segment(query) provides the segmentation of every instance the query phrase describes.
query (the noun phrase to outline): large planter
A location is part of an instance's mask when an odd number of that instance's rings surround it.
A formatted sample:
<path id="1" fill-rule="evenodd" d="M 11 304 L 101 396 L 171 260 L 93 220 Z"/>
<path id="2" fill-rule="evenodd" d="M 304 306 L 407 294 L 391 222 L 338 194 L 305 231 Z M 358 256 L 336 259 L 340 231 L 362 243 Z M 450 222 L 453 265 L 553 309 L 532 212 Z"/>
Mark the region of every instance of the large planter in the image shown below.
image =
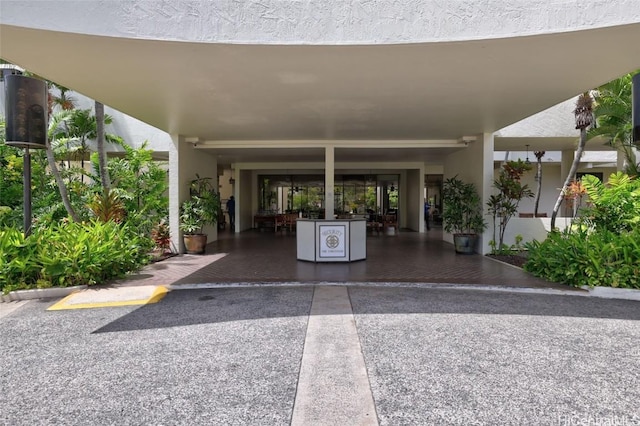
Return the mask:
<path id="1" fill-rule="evenodd" d="M 184 235 L 183 238 L 187 254 L 203 254 L 205 251 L 207 240 L 207 234 L 194 234 L 192 235 Z"/>
<path id="2" fill-rule="evenodd" d="M 477 234 L 453 234 L 454 244 L 456 253 L 463 254 L 471 254 L 475 253 L 478 238 Z"/>

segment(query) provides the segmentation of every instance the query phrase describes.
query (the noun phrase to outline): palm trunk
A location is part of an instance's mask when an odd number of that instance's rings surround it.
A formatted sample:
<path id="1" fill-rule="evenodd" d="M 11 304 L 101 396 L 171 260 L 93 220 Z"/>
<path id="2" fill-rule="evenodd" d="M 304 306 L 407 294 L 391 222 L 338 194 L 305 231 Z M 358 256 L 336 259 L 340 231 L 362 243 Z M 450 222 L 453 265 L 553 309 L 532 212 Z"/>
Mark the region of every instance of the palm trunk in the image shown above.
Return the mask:
<path id="1" fill-rule="evenodd" d="M 55 159 L 51 145 L 49 141 L 47 141 L 46 150 L 46 154 L 49 167 L 54 177 L 56 182 L 65 208 L 67 212 L 74 222 L 81 222 L 77 214 L 73 208 L 70 202 L 66 186 L 56 165 Z"/>
<path id="2" fill-rule="evenodd" d="M 554 207 L 551 219 L 551 229 L 553 230 L 555 227 L 555 223 L 557 214 L 564 198 L 565 193 L 566 189 L 570 183 L 574 179 L 586 142 L 587 136 L 587 132 L 586 128 L 582 128 L 581 131 L 579 144 L 577 149 L 568 175 L 564 183 Z"/>
<path id="3" fill-rule="evenodd" d="M 539 157 L 537 163 L 537 179 L 536 177 L 537 185 L 536 196 L 535 200 L 534 211 L 534 217 L 538 217 L 539 202 L 541 194 L 542 171 L 542 166 L 541 157 Z"/>
<path id="4" fill-rule="evenodd" d="M 105 147 L 104 116 L 104 105 L 96 100 L 95 103 L 96 128 L 97 132 L 97 146 L 99 165 L 99 173 L 104 193 L 110 189 L 111 184 L 107 166 L 107 161 Z"/>

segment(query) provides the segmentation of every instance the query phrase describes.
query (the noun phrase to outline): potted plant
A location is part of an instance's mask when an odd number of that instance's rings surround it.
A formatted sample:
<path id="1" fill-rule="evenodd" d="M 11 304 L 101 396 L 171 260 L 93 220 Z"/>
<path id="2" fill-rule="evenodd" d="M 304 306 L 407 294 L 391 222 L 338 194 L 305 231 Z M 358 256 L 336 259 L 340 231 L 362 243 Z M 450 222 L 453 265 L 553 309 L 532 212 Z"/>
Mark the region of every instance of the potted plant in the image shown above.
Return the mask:
<path id="1" fill-rule="evenodd" d="M 457 253 L 470 254 L 474 253 L 478 235 L 486 229 L 487 225 L 483 217 L 483 211 L 481 199 L 475 187 L 472 183 L 466 183 L 459 179 L 457 175 L 444 181 L 442 198 L 444 203 L 442 215 L 443 221 L 443 227 L 446 232 L 453 234 L 455 249 Z"/>
<path id="2" fill-rule="evenodd" d="M 183 232 L 183 237 L 185 246 L 187 253 L 194 254 L 204 254 L 207 241 L 207 235 L 202 232 L 205 225 L 214 225 L 217 223 L 220 207 L 220 200 L 219 195 L 215 190 L 210 178 L 201 178 L 196 173 L 196 179 L 192 180 L 190 184 L 190 198 L 182 202 L 180 209 L 180 228 Z"/>

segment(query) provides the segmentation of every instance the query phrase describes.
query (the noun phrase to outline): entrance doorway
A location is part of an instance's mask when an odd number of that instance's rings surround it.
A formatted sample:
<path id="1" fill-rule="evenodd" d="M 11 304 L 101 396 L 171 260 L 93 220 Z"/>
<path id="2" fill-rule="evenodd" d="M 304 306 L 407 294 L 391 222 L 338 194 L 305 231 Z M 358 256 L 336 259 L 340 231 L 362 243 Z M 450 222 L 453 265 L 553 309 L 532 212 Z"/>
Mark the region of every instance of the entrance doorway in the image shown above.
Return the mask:
<path id="1" fill-rule="evenodd" d="M 258 176 L 259 204 L 259 214 L 269 214 L 300 213 L 302 217 L 315 218 L 324 218 L 325 196 L 325 182 L 324 175 L 312 174 L 283 175 L 279 174 L 264 174 Z M 372 174 L 337 174 L 334 179 L 334 214 L 339 217 L 373 214 L 397 214 L 399 194 L 399 175 L 395 174 L 376 175 Z"/>

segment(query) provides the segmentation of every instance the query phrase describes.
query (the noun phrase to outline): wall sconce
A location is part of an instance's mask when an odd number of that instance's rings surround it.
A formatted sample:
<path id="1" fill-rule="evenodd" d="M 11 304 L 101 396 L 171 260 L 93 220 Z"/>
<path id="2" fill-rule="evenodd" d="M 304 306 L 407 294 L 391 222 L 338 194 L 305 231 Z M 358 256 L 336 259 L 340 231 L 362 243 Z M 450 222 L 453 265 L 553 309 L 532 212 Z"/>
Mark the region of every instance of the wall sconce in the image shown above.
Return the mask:
<path id="1" fill-rule="evenodd" d="M 229 180 L 229 184 L 233 185 L 234 183 L 235 185 L 235 180 L 232 176 Z"/>

